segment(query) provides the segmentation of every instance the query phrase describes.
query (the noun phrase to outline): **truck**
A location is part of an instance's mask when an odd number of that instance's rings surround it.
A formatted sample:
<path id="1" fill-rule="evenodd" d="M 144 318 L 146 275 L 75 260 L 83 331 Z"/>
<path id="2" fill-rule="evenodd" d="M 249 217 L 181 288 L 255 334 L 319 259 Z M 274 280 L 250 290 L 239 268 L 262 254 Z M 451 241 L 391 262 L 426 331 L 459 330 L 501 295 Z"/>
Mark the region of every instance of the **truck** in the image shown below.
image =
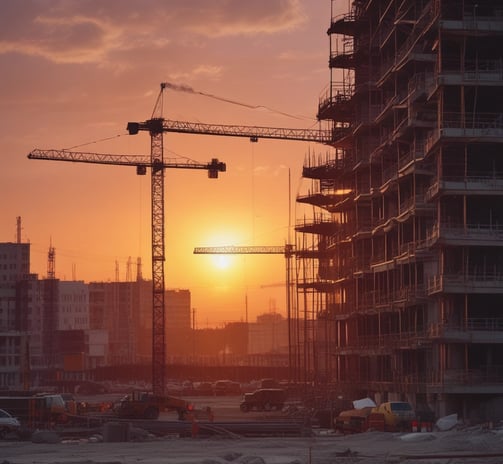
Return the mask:
<path id="1" fill-rule="evenodd" d="M 170 396 L 157 396 L 150 392 L 135 391 L 122 398 L 114 408 L 116 415 L 122 418 L 139 419 L 144 419 L 157 420 L 161 411 L 176 411 L 178 415 L 178 420 L 184 420 L 189 412 L 193 410 L 192 404 L 182 399 Z"/>
<path id="2" fill-rule="evenodd" d="M 261 411 L 269 411 L 273 409 L 282 410 L 286 399 L 286 394 L 285 390 L 278 388 L 261 388 L 263 389 L 258 389 L 253 392 L 244 394 L 243 399 L 240 405 L 240 410 L 243 412 L 247 412 L 252 410 Z"/>
<path id="3" fill-rule="evenodd" d="M 68 418 L 68 413 L 64 399 L 60 394 L 41 394 L 25 393 L 27 394 L 9 395 L 0 396 L 0 408 L 5 410 L 18 419 L 23 425 L 36 426 L 51 424 L 59 424 L 67 422 Z"/>
<path id="4" fill-rule="evenodd" d="M 415 413 L 410 403 L 401 401 L 389 401 L 375 407 L 368 406 L 363 408 L 346 410 L 341 412 L 335 419 L 334 427 L 336 431 L 343 433 L 357 433 L 369 430 L 392 431 L 410 431 L 415 417 Z"/>

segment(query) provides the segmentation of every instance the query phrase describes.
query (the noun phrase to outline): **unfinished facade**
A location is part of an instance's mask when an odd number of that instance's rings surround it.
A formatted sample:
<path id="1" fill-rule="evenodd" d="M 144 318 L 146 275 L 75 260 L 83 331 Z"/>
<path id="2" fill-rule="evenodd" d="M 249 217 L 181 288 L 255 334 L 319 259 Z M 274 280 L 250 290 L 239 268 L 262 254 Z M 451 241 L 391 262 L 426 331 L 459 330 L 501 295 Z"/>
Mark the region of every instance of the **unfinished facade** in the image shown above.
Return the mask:
<path id="1" fill-rule="evenodd" d="M 490 0 L 354 0 L 349 14 L 332 18 L 329 30 L 331 84 L 319 102 L 318 118 L 348 132 L 336 140 L 329 156 L 310 156 L 304 167 L 304 177 L 312 180 L 312 190 L 297 200 L 314 206 L 315 220 L 297 225 L 299 251 L 297 258 L 300 313 L 313 323 L 312 352 L 303 358 L 303 367 L 313 381 L 330 384 L 350 398 L 372 395 L 377 401 L 408 399 L 419 409 L 427 405 L 438 415 L 457 413 L 464 419 L 501 418 L 503 409 L 503 3 Z"/>

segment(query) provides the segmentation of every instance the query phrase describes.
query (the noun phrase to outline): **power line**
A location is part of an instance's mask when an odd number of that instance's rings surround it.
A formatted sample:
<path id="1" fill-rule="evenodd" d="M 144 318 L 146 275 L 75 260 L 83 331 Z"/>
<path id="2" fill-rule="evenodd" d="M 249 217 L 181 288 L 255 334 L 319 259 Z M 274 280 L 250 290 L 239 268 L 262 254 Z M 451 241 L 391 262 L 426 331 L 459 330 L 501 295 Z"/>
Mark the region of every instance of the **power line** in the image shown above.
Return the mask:
<path id="1" fill-rule="evenodd" d="M 118 134 L 113 136 L 91 141 L 74 146 L 63 149 L 64 150 L 71 150 L 85 146 L 102 142 L 114 139 L 115 138 L 117 138 L 128 134 Z"/>

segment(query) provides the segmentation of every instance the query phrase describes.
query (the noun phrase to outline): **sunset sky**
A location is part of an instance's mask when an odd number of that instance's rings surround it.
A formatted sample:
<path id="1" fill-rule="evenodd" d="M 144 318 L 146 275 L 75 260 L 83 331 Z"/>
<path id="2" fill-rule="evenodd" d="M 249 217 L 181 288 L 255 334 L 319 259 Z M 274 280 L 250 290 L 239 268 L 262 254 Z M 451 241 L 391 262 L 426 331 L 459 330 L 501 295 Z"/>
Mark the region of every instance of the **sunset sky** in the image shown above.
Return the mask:
<path id="1" fill-rule="evenodd" d="M 191 87 L 196 93 L 165 90 L 163 118 L 185 121 L 282 127 L 315 128 L 318 100 L 329 82 L 329 39 L 326 32 L 330 22 L 331 0 L 135 0 L 0 0 L 0 116 L 2 123 L 0 185 L 1 204 L 0 242 L 16 240 L 16 216 L 22 217 L 22 240 L 31 242 L 32 272 L 47 276 L 47 253 L 51 241 L 56 250 L 56 276 L 63 280 L 114 281 L 118 261 L 120 280 L 126 279 L 128 257 L 133 262 L 132 275 L 136 276 L 136 258 L 142 257 L 144 278 L 151 278 L 150 221 L 150 176 L 137 176 L 133 167 L 91 165 L 26 159 L 33 148 L 53 148 L 117 154 L 150 154 L 150 138 L 146 132 L 131 137 L 126 130 L 127 122 L 149 120 L 162 82 Z M 164 135 L 165 159 L 183 162 L 188 159 L 205 163 L 216 157 L 228 166 L 218 179 L 208 179 L 206 171 L 171 169 L 166 171 L 165 209 L 166 221 L 166 288 L 190 288 L 198 327 L 213 326 L 246 319 L 254 320 L 256 315 L 273 310 L 285 315 L 285 259 L 281 256 L 232 256 L 223 264 L 213 256 L 193 255 L 193 247 L 225 245 L 283 245 L 288 241 L 290 177 L 292 223 L 310 213 L 294 203 L 296 195 L 309 191 L 310 181 L 301 179 L 302 166 L 308 154 L 325 155 L 327 147 L 305 142 L 262 140 L 254 144 L 243 138 L 168 133 Z M 334 15 L 348 11 L 348 0 L 334 2 Z"/>

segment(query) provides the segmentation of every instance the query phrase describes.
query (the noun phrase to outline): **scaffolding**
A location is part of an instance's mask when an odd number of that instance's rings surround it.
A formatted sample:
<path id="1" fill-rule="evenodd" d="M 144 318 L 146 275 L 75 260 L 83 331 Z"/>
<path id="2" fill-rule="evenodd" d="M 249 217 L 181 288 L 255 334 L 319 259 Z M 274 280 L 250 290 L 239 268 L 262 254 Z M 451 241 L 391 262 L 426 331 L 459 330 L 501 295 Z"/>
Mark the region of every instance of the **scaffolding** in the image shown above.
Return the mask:
<path id="1" fill-rule="evenodd" d="M 336 139 L 329 154 L 308 156 L 302 174 L 311 180 L 310 191 L 296 200 L 313 206 L 313 217 L 296 225 L 299 310 L 310 330 L 305 336 L 306 352 L 302 360 L 309 381 L 328 384 L 349 397 L 373 396 L 378 400 L 407 399 L 419 407 L 430 407 L 437 415 L 455 412 L 467 419 L 485 418 L 503 411 L 503 367 L 503 322 L 499 309 L 503 303 L 503 161 L 500 156 L 503 145 L 503 54 L 494 44 L 503 40 L 503 6 L 488 0 L 354 0 L 349 13 L 332 18 L 328 33 L 330 40 L 330 83 L 320 96 L 318 118 L 347 129 L 347 134 Z"/>

